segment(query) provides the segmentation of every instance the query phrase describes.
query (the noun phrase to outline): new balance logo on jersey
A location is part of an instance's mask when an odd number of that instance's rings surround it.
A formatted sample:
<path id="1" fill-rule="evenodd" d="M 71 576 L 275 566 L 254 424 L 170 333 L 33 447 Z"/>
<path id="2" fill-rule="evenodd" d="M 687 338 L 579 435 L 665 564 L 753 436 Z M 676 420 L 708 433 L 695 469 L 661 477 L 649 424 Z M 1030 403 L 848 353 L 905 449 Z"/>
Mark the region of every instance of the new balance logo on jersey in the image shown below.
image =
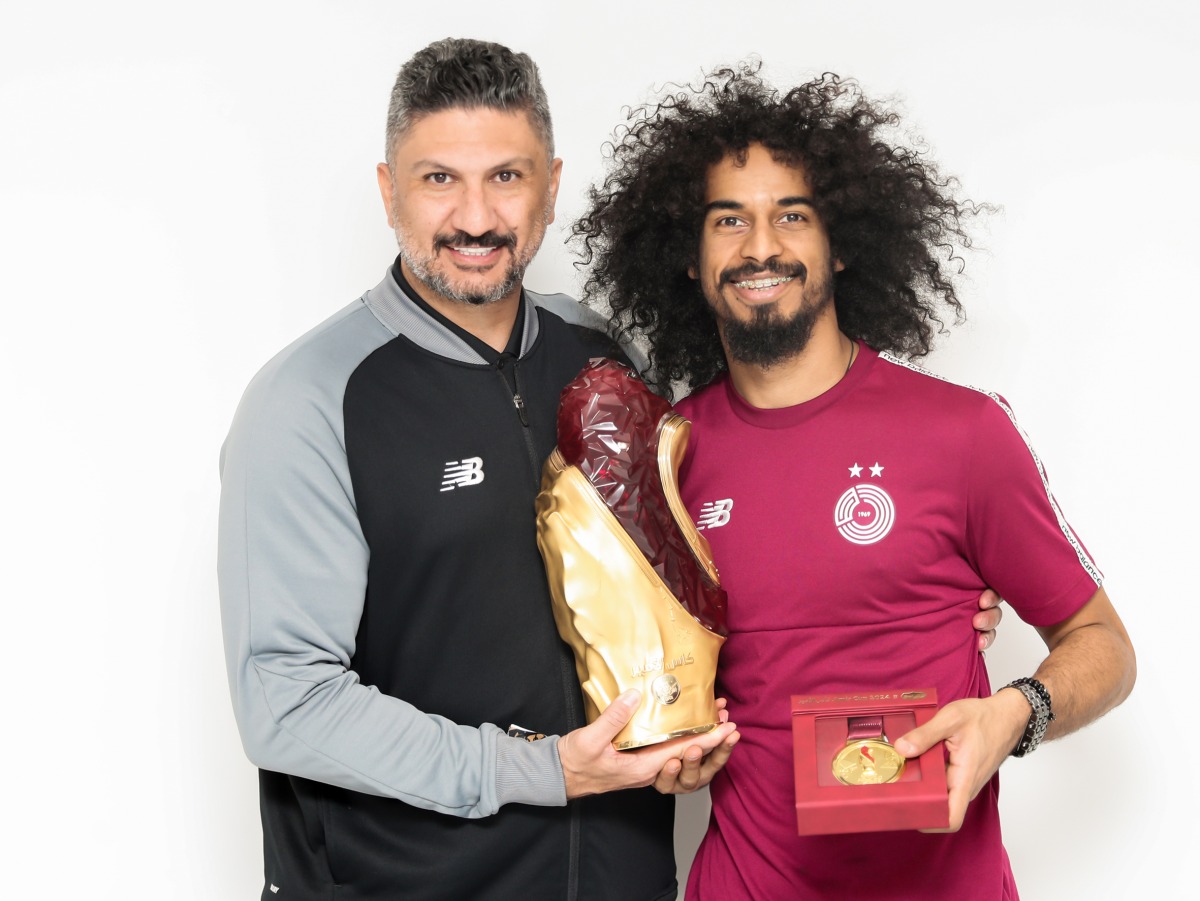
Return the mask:
<path id="1" fill-rule="evenodd" d="M 442 484 L 440 491 L 444 492 L 481 483 L 484 479 L 483 462 L 480 457 L 472 457 L 457 461 L 448 461 L 445 465 Z"/>
<path id="2" fill-rule="evenodd" d="M 697 524 L 698 530 L 721 527 L 729 523 L 733 504 L 732 499 L 722 499 L 715 501 L 707 502 L 702 506 Z"/>

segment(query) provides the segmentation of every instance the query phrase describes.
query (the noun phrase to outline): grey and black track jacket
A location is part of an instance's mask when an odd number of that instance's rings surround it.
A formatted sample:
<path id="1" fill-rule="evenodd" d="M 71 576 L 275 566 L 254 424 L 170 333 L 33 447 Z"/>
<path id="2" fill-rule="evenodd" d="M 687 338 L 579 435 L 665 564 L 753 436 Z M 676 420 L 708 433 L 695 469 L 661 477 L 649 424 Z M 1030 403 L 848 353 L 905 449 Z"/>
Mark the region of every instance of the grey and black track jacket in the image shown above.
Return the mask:
<path id="1" fill-rule="evenodd" d="M 535 534 L 533 507 L 543 461 L 554 446 L 558 394 L 591 357 L 615 351 L 606 335 L 556 316 L 590 315 L 567 297 L 527 294 L 510 351 L 485 360 L 468 335 L 408 296 L 390 271 L 382 283 L 282 351 L 255 376 L 241 401 L 222 453 L 219 574 L 226 657 L 237 720 L 247 754 L 259 768 L 265 859 L 264 899 L 674 899 L 673 801 L 646 788 L 567 802 L 555 740 L 528 742 L 505 735 L 510 723 L 554 736 L 583 724 L 580 692 L 570 652 L 558 638 Z"/>

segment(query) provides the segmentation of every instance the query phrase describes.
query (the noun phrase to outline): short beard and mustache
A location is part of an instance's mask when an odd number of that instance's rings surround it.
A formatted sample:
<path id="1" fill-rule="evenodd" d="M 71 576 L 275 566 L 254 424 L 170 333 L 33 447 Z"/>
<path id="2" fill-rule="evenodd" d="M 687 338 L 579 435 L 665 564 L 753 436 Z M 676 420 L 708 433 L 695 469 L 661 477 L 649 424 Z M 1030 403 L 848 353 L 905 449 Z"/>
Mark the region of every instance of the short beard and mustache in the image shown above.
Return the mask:
<path id="1" fill-rule="evenodd" d="M 714 296 L 706 298 L 712 310 L 718 318 L 726 354 L 732 359 L 744 364 L 768 368 L 799 355 L 810 341 L 815 324 L 834 300 L 834 272 L 831 263 L 827 271 L 810 279 L 807 267 L 798 262 L 786 264 L 771 259 L 764 264 L 751 264 L 722 272 Z M 767 276 L 794 277 L 801 285 L 803 302 L 798 310 L 787 320 L 777 313 L 775 302 L 752 308 L 750 320 L 737 319 L 731 315 L 730 306 L 720 292 L 725 285 L 751 278 Z"/>
<path id="2" fill-rule="evenodd" d="M 516 253 L 516 235 L 489 231 L 477 236 L 462 231 L 436 235 L 432 243 L 432 252 L 427 255 L 418 250 L 416 242 L 401 224 L 402 220 L 393 209 L 393 218 L 400 257 L 409 271 L 425 287 L 436 294 L 453 302 L 482 307 L 500 301 L 520 286 L 526 270 L 540 246 L 552 212 L 552 203 L 548 203 L 522 253 Z M 501 281 L 489 288 L 475 290 L 455 287 L 445 272 L 434 271 L 440 250 L 450 247 L 506 247 L 510 252 L 508 266 Z"/>

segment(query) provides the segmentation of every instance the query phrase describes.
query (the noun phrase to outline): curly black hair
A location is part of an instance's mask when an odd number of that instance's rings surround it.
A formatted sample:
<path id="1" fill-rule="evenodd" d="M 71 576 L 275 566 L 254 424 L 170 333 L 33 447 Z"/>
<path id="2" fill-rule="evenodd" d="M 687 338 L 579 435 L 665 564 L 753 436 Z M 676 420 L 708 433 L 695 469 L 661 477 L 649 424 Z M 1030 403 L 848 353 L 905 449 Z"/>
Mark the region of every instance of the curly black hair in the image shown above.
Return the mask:
<path id="1" fill-rule="evenodd" d="M 964 316 L 954 283 L 964 261 L 955 251 L 972 246 L 964 219 L 991 207 L 956 198 L 957 180 L 943 177 L 921 147 L 901 146 L 893 140 L 900 121 L 893 109 L 864 97 L 857 83 L 829 73 L 782 94 L 760 77 L 761 63 L 751 61 L 711 71 L 698 87 L 674 88 L 658 100 L 633 110 L 613 139 L 608 177 L 589 190 L 589 210 L 573 227 L 572 242 L 580 246 L 581 266 L 591 266 L 584 288 L 585 302 L 609 309 L 613 331 L 649 341 L 653 378 L 662 387 L 681 382 L 693 389 L 708 383 L 727 366 L 713 316 L 688 268 L 697 264 L 708 168 L 731 155 L 743 159 L 750 144 L 761 144 L 780 161 L 802 167 L 813 190 L 815 206 L 827 229 L 833 254 L 846 267 L 835 275 L 835 303 L 840 329 L 873 347 L 908 357 L 921 357 L 931 350 L 935 333 L 945 331 L 939 308 L 948 308 L 958 323 Z"/>

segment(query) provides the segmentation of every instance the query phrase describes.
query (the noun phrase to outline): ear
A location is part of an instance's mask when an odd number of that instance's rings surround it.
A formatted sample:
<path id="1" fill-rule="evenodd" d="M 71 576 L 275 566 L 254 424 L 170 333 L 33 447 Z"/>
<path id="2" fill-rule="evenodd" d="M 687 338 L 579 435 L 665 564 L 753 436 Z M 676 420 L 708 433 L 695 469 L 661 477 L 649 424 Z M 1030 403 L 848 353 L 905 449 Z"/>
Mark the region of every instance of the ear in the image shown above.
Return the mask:
<path id="1" fill-rule="evenodd" d="M 378 163 L 377 168 L 377 180 L 389 227 L 395 227 L 392 214 L 394 190 L 394 180 L 390 167 L 385 163 Z"/>
<path id="2" fill-rule="evenodd" d="M 834 258 L 833 268 L 835 272 L 839 272 L 844 271 L 845 267 L 843 262 L 838 258 Z"/>
<path id="3" fill-rule="evenodd" d="M 562 160 L 559 158 L 555 158 L 550 165 L 548 194 L 549 200 L 550 214 L 547 220 L 548 224 L 553 222 L 555 217 L 555 205 L 560 183 L 562 168 Z"/>
<path id="4" fill-rule="evenodd" d="M 687 269 L 687 274 L 690 279 L 695 280 L 698 278 L 695 266 L 689 265 Z"/>

